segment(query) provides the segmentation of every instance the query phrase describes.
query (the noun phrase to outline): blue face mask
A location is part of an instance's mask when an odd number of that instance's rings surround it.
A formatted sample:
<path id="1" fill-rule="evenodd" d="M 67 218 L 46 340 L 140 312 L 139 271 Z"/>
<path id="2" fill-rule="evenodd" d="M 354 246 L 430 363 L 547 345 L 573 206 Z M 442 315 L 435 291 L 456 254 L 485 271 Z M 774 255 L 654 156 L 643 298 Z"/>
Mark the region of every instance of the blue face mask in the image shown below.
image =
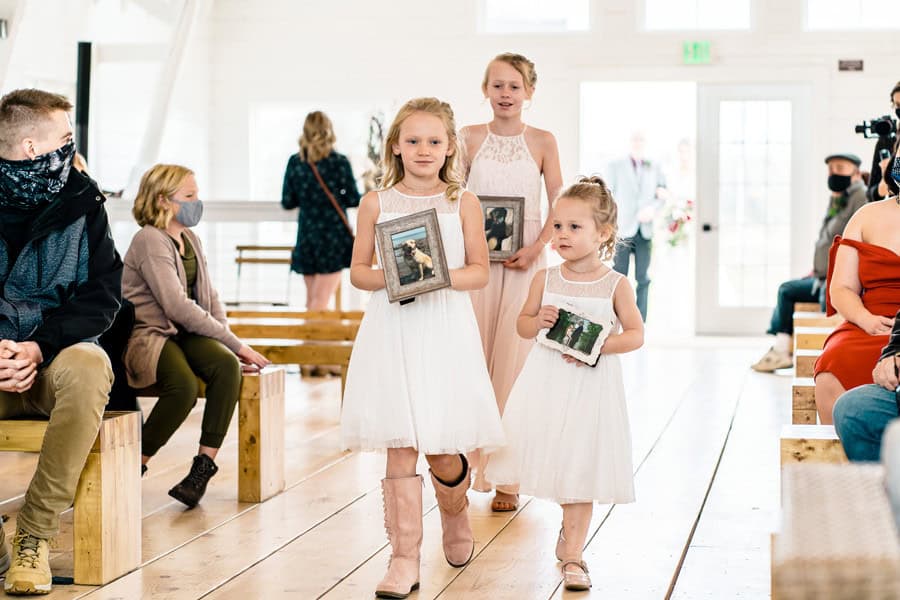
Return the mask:
<path id="1" fill-rule="evenodd" d="M 893 166 L 891 172 L 891 176 L 894 181 L 900 186 L 900 153 L 899 153 L 895 158 Z"/>
<path id="2" fill-rule="evenodd" d="M 192 227 L 198 224 L 203 213 L 203 204 L 201 200 L 189 201 L 191 202 L 180 201 L 172 199 L 171 201 L 179 205 L 179 210 L 174 219 L 186 227 Z"/>

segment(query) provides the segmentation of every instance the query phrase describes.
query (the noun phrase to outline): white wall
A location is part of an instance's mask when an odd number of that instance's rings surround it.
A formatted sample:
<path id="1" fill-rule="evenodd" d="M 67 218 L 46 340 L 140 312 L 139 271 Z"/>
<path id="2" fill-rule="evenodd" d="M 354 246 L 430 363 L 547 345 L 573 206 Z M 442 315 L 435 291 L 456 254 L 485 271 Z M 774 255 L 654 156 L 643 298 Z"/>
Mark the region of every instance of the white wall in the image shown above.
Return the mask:
<path id="1" fill-rule="evenodd" d="M 350 0 L 320 2 L 216 0 L 212 15 L 210 139 L 211 174 L 210 195 L 221 199 L 250 196 L 249 114 L 253 105 L 265 102 L 298 103 L 315 98 L 323 110 L 348 102 L 360 107 L 393 107 L 416 95 L 436 95 L 453 103 L 459 125 L 489 119 L 489 108 L 483 102 L 479 84 L 487 60 L 499 52 L 513 50 L 531 57 L 538 67 L 538 90 L 526 120 L 557 134 L 566 179 L 577 175 L 579 135 L 603 136 L 603 132 L 579 131 L 579 83 L 592 80 L 735 82 L 801 82 L 809 85 L 814 93 L 813 120 L 819 124 L 810 143 L 809 189 L 817 190 L 813 198 L 801 198 L 815 217 L 798 229 L 798 234 L 813 241 L 825 192 L 822 158 L 832 150 L 854 151 L 869 161 L 873 144 L 854 134 L 852 128 L 859 120 L 886 113 L 889 90 L 900 77 L 898 33 L 803 33 L 803 1 L 756 0 L 752 32 L 639 32 L 638 20 L 642 3 L 638 0 L 593 0 L 592 9 L 593 31 L 584 34 L 484 35 L 476 32 L 478 1 L 434 2 Z M 688 66 L 680 64 L 682 40 L 711 40 L 714 59 L 712 65 Z M 838 73 L 838 58 L 863 58 L 866 66 L 863 73 Z M 647 120 L 671 118 L 664 97 L 659 97 L 655 114 L 647 114 Z M 300 124 L 286 123 L 291 143 L 279 140 L 287 156 Z"/>

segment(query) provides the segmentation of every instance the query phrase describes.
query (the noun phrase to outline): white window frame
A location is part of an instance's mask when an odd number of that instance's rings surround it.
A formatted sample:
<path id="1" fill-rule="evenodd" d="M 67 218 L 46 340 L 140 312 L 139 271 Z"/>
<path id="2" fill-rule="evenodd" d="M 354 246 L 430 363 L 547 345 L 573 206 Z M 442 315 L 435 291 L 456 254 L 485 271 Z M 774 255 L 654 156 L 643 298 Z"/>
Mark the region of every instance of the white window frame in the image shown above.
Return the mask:
<path id="1" fill-rule="evenodd" d="M 820 33 L 843 32 L 858 32 L 862 33 L 884 31 L 895 31 L 900 30 L 900 6 L 897 7 L 898 11 L 898 18 L 894 20 L 890 20 L 886 19 L 879 21 L 880 26 L 871 26 L 859 24 L 849 25 L 846 20 L 839 24 L 827 27 L 810 27 L 810 0 L 804 0 L 803 5 L 803 18 L 802 27 L 804 32 Z M 866 0 L 846 0 L 847 3 L 856 2 L 860 9 Z M 893 26 L 889 26 L 889 23 L 897 23 Z M 861 9 L 858 15 L 861 18 Z"/>
<path id="2" fill-rule="evenodd" d="M 648 9 L 647 4 L 648 0 L 639 0 L 636 10 L 637 24 L 637 30 L 643 32 L 653 34 L 667 34 L 687 32 L 692 33 L 725 32 L 731 34 L 744 34 L 753 32 L 755 30 L 757 21 L 758 0 L 749 0 L 750 4 L 749 9 L 749 22 L 746 28 L 701 27 L 696 25 L 692 27 L 682 28 L 651 28 L 647 26 L 647 19 Z"/>
<path id="3" fill-rule="evenodd" d="M 574 29 L 567 28 L 559 29 L 526 29 L 505 31 L 503 30 L 493 30 L 489 29 L 486 4 L 492 0 L 478 0 L 477 29 L 478 33 L 485 35 L 582 35 L 590 33 L 594 27 L 593 19 L 595 11 L 592 6 L 596 0 L 577 0 L 584 2 L 586 11 L 586 25 L 584 28 Z"/>

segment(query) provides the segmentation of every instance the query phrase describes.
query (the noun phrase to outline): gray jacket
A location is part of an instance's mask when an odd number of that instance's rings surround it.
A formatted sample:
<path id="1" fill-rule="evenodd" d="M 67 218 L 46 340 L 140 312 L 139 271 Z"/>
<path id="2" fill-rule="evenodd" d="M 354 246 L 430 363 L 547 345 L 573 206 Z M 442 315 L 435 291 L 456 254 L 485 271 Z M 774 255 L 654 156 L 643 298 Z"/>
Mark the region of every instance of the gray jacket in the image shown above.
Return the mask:
<path id="1" fill-rule="evenodd" d="M 850 219 L 857 210 L 867 203 L 866 186 L 861 180 L 854 183 L 843 193 L 847 201 L 841 210 L 834 216 L 826 216 L 820 229 L 820 233 L 815 245 L 813 272 L 815 277 L 822 279 L 827 278 L 828 268 L 829 250 L 836 235 L 842 235 L 845 228 Z"/>
<path id="2" fill-rule="evenodd" d="M 651 205 L 656 211 L 663 206 L 663 201 L 656 197 L 657 187 L 666 187 L 666 180 L 657 163 L 642 159 L 635 165 L 629 157 L 610 162 L 606 174 L 606 182 L 618 207 L 618 237 L 623 238 L 633 237 L 640 231 L 645 240 L 653 237 L 653 222 L 639 223 L 637 216 L 641 209 Z"/>

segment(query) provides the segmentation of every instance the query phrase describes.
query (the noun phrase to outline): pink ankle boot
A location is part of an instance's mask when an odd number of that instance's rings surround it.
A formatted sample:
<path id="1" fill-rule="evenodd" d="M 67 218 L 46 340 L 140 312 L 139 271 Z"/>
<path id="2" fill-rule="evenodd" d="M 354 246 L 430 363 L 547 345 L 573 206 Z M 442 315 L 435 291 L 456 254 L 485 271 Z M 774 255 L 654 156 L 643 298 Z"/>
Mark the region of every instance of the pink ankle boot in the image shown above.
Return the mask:
<path id="1" fill-rule="evenodd" d="M 463 481 L 452 487 L 446 486 L 431 473 L 431 478 L 433 483 L 442 521 L 443 535 L 443 548 L 447 562 L 454 567 L 462 567 L 470 561 L 474 551 L 474 537 L 470 527 L 467 512 L 469 502 L 466 493 L 470 485 L 471 473 L 465 460 L 463 464 L 466 471 Z"/>
<path id="2" fill-rule="evenodd" d="M 387 573 L 376 589 L 376 597 L 404 599 L 419 586 L 420 549 L 422 541 L 422 477 L 418 475 L 413 477 L 388 479 L 382 479 L 385 519 L 385 525 L 392 551 Z"/>

